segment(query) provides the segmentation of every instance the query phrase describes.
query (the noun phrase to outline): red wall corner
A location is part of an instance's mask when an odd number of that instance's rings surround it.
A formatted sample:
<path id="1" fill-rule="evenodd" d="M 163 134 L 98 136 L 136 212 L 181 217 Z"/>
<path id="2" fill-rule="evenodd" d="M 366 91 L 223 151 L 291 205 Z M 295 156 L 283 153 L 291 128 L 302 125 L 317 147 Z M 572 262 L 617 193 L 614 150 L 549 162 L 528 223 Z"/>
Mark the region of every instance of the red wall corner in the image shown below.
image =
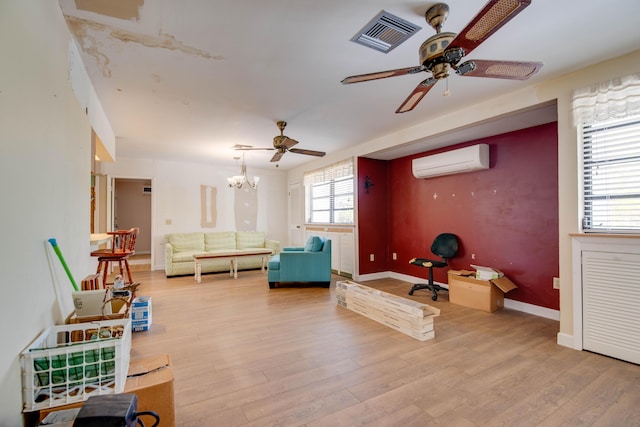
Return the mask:
<path id="1" fill-rule="evenodd" d="M 519 288 L 508 293 L 507 298 L 552 309 L 559 309 L 559 294 L 552 286 L 552 278 L 558 276 L 558 199 L 557 122 L 459 144 L 455 146 L 385 162 L 360 158 L 358 162 L 358 215 L 360 266 L 359 274 L 389 271 L 425 278 L 426 270 L 407 264 L 412 257 L 432 257 L 430 246 L 436 235 L 442 232 L 450 232 L 459 236 L 461 244 L 458 256 L 450 260 L 450 269 L 471 269 L 470 264 L 490 266 L 501 270 L 517 284 Z M 425 179 L 416 179 L 411 172 L 411 159 L 480 143 L 490 144 L 490 170 Z M 368 195 L 362 187 L 366 175 L 373 178 L 375 185 Z M 435 281 L 447 283 L 446 269 L 435 269 Z M 369 253 L 374 253 L 377 261 L 369 262 Z M 398 253 L 398 260 L 390 260 L 392 252 Z M 378 253 L 386 258 L 378 260 Z"/>

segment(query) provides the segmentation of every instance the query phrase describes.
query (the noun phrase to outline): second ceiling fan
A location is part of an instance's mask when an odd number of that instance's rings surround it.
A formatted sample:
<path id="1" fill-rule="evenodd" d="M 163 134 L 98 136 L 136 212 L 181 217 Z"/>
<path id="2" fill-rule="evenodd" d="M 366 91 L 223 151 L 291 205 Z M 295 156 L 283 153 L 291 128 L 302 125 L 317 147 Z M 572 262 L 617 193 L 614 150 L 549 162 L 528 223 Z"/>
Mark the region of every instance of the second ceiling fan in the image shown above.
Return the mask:
<path id="1" fill-rule="evenodd" d="M 320 157 L 324 156 L 327 153 L 319 151 L 305 149 L 291 148 L 299 142 L 283 134 L 283 132 L 287 124 L 285 121 L 278 121 L 276 124 L 280 131 L 280 135 L 275 136 L 273 139 L 273 148 L 268 148 L 254 147 L 246 145 L 238 145 L 234 146 L 234 149 L 243 151 L 254 150 L 278 150 L 269 161 L 273 162 L 278 162 L 287 151 L 298 154 L 310 155 Z"/>
<path id="2" fill-rule="evenodd" d="M 342 80 L 342 84 L 347 84 L 418 73 L 423 71 L 431 73 L 430 77 L 420 83 L 395 112 L 400 113 L 411 111 L 437 82 L 448 77 L 450 69 L 462 76 L 486 77 L 504 79 L 525 80 L 535 74 L 542 66 L 541 62 L 485 60 L 472 60 L 460 63 L 461 59 L 473 50 L 530 4 L 532 0 L 490 0 L 483 8 L 459 34 L 448 32 L 440 32 L 449 12 L 449 6 L 443 3 L 438 3 L 429 8 L 425 14 L 426 21 L 437 33 L 426 40 L 419 49 L 420 65 L 411 67 L 351 76 Z"/>

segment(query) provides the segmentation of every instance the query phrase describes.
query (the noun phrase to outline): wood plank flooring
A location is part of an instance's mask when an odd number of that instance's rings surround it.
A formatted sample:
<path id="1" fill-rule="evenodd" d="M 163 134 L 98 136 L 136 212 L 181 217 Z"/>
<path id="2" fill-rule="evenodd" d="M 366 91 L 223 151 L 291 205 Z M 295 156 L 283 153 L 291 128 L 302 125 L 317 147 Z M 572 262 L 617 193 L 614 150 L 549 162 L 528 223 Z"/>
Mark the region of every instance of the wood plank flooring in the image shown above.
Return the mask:
<path id="1" fill-rule="evenodd" d="M 421 342 L 336 305 L 334 294 L 336 275 L 330 289 L 304 286 L 269 289 L 265 272 L 241 271 L 236 281 L 226 273 L 203 275 L 202 284 L 196 284 L 192 276 L 166 279 L 163 271 L 135 272 L 135 280 L 141 282 L 138 294 L 152 296 L 153 323 L 150 331 L 133 333 L 132 358 L 168 353 L 174 365 L 177 426 L 332 426 L 640 426 L 640 366 L 583 351 L 577 351 L 556 345 L 558 322 L 507 309 L 491 314 L 448 303 L 446 292 L 434 303 L 427 291 L 418 291 L 410 298 L 441 308 L 441 316 L 435 319 L 435 339 Z M 362 283 L 406 298 L 411 285 L 391 278 Z"/>

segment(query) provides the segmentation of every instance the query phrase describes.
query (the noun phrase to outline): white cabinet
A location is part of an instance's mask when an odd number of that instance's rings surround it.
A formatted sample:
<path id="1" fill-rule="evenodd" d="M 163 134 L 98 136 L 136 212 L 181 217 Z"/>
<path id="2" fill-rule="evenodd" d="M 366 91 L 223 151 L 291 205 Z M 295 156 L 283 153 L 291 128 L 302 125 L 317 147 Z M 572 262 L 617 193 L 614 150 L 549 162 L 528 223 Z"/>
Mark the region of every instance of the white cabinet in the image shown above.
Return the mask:
<path id="1" fill-rule="evenodd" d="M 315 235 L 327 238 L 332 241 L 332 269 L 336 274 L 350 276 L 354 274 L 354 236 L 352 228 L 326 227 L 312 227 L 306 227 L 305 234 L 305 242 L 310 236 Z"/>
<path id="2" fill-rule="evenodd" d="M 572 247 L 573 281 L 572 285 L 573 299 L 573 348 L 587 350 L 610 356 L 640 365 L 640 320 L 637 314 L 640 309 L 640 288 L 638 280 L 640 273 L 640 238 L 630 235 L 596 235 L 582 234 L 572 236 Z"/>
<path id="3" fill-rule="evenodd" d="M 332 261 L 331 265 L 333 270 L 339 274 L 340 268 L 340 234 L 333 232 L 327 232 L 326 237 L 332 241 Z"/>
<path id="4" fill-rule="evenodd" d="M 354 271 L 354 234 L 351 232 L 347 233 L 340 233 L 340 272 L 350 274 L 348 275 L 353 275 Z"/>
<path id="5" fill-rule="evenodd" d="M 640 363 L 640 320 L 637 315 L 640 308 L 640 289 L 638 285 L 638 276 L 640 272 L 640 255 L 636 254 L 595 251 L 582 251 L 583 334 L 583 349 L 610 356 L 637 364 Z"/>

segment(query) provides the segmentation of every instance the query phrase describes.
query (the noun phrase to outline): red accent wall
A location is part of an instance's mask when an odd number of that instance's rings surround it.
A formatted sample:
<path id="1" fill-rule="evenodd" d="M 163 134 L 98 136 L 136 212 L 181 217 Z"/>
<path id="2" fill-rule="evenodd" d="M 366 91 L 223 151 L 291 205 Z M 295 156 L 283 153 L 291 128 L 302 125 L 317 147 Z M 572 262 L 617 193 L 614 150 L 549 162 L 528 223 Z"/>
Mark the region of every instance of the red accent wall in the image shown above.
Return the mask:
<path id="1" fill-rule="evenodd" d="M 358 230 L 361 244 L 364 236 L 366 244 L 359 246 L 359 256 L 360 274 L 388 271 L 389 243 L 388 239 L 389 231 L 389 220 L 388 179 L 387 172 L 389 168 L 389 162 L 385 161 L 363 158 L 358 158 Z M 367 193 L 364 187 L 366 177 L 370 178 L 373 185 Z M 374 262 L 370 261 L 370 254 L 374 254 Z"/>
<path id="2" fill-rule="evenodd" d="M 559 293 L 552 286 L 552 278 L 558 275 L 558 198 L 557 125 L 555 122 L 514 132 L 467 142 L 458 145 L 385 162 L 386 170 L 382 171 L 382 162 L 369 159 L 358 159 L 358 179 L 360 184 L 368 174 L 376 184 L 368 195 L 359 187 L 358 214 L 360 266 L 359 274 L 388 271 L 426 278 L 426 270 L 408 263 L 412 257 L 434 257 L 429 248 L 436 235 L 443 232 L 450 232 L 458 235 L 461 245 L 458 256 L 448 263 L 452 269 L 471 269 L 470 264 L 490 266 L 501 270 L 517 284 L 519 288 L 508 293 L 507 298 L 552 309 L 559 309 Z M 416 179 L 411 173 L 411 159 L 479 143 L 487 143 L 490 147 L 490 170 L 426 179 Z M 447 283 L 446 269 L 435 269 L 435 281 Z M 386 263 L 378 262 L 377 254 L 386 242 L 387 246 Z M 376 250 L 376 263 L 369 262 L 369 254 Z M 393 252 L 398 254 L 397 260 L 390 259 Z M 386 230 L 386 238 L 381 237 L 382 230 Z"/>

